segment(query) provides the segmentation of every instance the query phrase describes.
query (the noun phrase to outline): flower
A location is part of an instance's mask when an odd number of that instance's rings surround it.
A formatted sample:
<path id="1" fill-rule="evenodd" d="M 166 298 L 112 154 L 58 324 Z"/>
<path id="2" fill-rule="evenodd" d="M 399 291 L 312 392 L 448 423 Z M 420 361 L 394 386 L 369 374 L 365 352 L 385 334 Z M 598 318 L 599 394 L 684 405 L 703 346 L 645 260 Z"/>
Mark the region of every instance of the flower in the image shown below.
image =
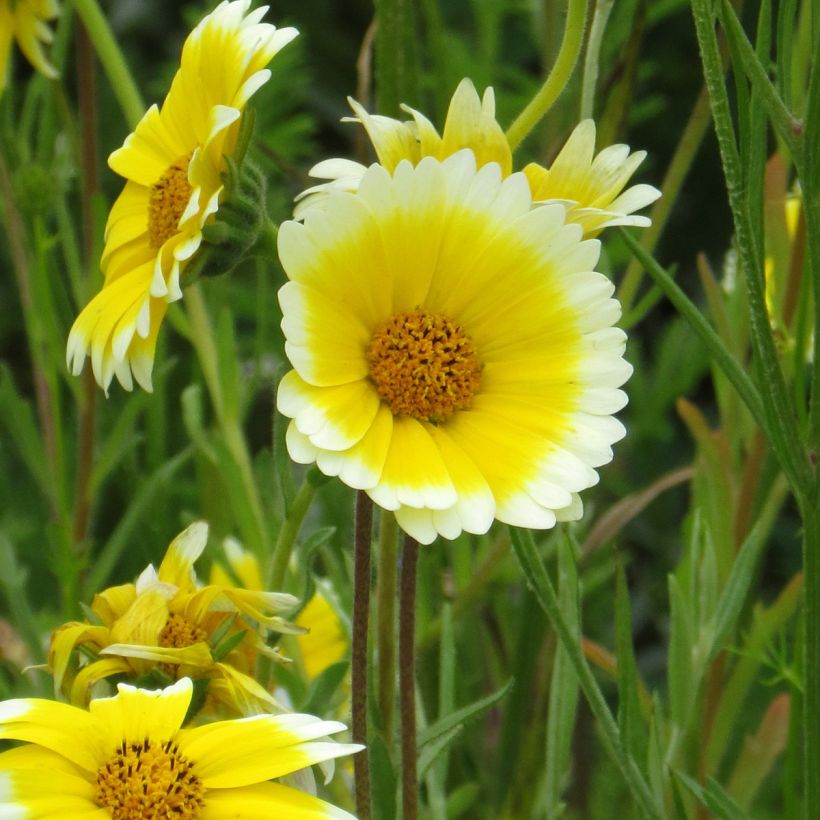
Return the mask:
<path id="1" fill-rule="evenodd" d="M 561 202 L 568 210 L 567 221 L 581 224 L 587 237 L 597 235 L 603 228 L 618 225 L 646 226 L 651 223 L 647 217 L 631 215 L 660 197 L 660 192 L 652 186 L 641 184 L 620 193 L 647 154 L 642 151 L 631 153 L 626 145 L 612 145 L 594 156 L 595 126 L 593 120 L 585 120 L 578 125 L 549 169 L 531 162 L 524 170 L 531 186 L 534 204 Z M 497 162 L 504 178 L 513 172 L 512 153 L 503 130 L 495 118 L 495 101 L 493 89 L 488 87 L 480 99 L 471 81 L 464 78 L 454 92 L 441 136 L 425 116 L 406 105 L 402 107 L 414 118 L 411 122 L 370 114 L 355 100 L 348 100 L 356 115 L 354 120 L 364 126 L 375 150 L 379 163 L 392 173 L 400 161 L 408 160 L 415 165 L 425 156 L 443 159 L 464 148 L 473 150 L 478 168 L 490 162 Z M 362 164 L 342 159 L 330 159 L 311 168 L 311 176 L 331 181 L 307 189 L 297 199 L 295 218 L 301 219 L 310 208 L 319 206 L 331 190 L 355 191 L 366 169 Z"/>
<path id="2" fill-rule="evenodd" d="M 319 587 L 295 620 L 296 625 L 306 629 L 306 633 L 295 636 L 293 640 L 297 643 L 303 667 L 308 680 L 313 680 L 331 665 L 346 658 L 348 650 L 348 640 L 341 624 L 339 616 L 329 601 L 325 592 Z"/>
<path id="3" fill-rule="evenodd" d="M 67 344 L 67 366 L 78 376 L 89 354 L 95 378 L 106 392 L 114 374 L 125 389 L 132 389 L 132 375 L 145 390 L 152 390 L 151 375 L 157 335 L 168 304 L 181 298 L 180 273 L 200 248 L 205 224 L 214 219 L 223 198 L 222 175 L 235 146 L 244 107 L 251 96 L 271 75 L 265 66 L 298 32 L 261 22 L 266 6 L 247 13 L 249 0 L 223 2 L 197 25 L 183 46 L 180 66 L 161 109 L 152 106 L 123 145 L 109 157 L 110 167 L 128 181 L 108 216 L 101 266 L 105 277 L 103 287 L 75 320 Z"/>
<path id="4" fill-rule="evenodd" d="M 0 701 L 0 738 L 22 741 L 26 744 L 0 754 L 0 792 L 7 817 L 36 818 L 48 816 L 110 818 L 114 820 L 171 817 L 187 820 L 232 817 L 260 820 L 271 817 L 298 817 L 310 820 L 328 818 L 352 820 L 351 814 L 310 795 L 271 780 L 300 769 L 359 751 L 361 746 L 330 741 L 326 736 L 343 730 L 345 725 L 304 714 L 268 715 L 212 723 L 189 728 L 181 727 L 192 698 L 193 682 L 187 678 L 156 692 L 119 683 L 116 696 L 91 701 L 88 711 L 63 703 L 34 698 Z"/>
<path id="5" fill-rule="evenodd" d="M 55 78 L 59 75 L 44 54 L 42 43 L 49 44 L 54 38 L 46 22 L 59 16 L 59 6 L 56 0 L 0 0 L 0 95 L 6 86 L 12 38 L 16 39 L 19 46 L 31 64 L 46 77 Z"/>
<path id="6" fill-rule="evenodd" d="M 417 165 L 400 161 L 392 175 L 378 164 L 366 170 L 356 193 L 331 190 L 323 207 L 309 210 L 304 222 L 286 221 L 279 231 L 279 254 L 289 281 L 279 290 L 286 353 L 293 367 L 278 390 L 278 409 L 290 419 L 286 444 L 294 461 L 308 463 L 366 493 L 381 507 L 394 511 L 401 528 L 423 543 L 488 530 L 494 518 L 513 525 L 541 528 L 581 517 L 580 491 L 598 482 L 595 468 L 612 460 L 611 445 L 625 434 L 623 426 L 611 416 L 627 402 L 620 388 L 632 371 L 623 358 L 626 334 L 612 326 L 621 313 L 610 281 L 594 270 L 601 249 L 598 240 L 583 240 L 579 224 L 565 224 L 566 209 L 559 204 L 533 208 L 529 185 L 522 173 L 503 178 L 497 162 L 476 169 L 474 152 L 464 149 L 441 162 L 428 156 Z"/>
<path id="7" fill-rule="evenodd" d="M 251 677 L 259 652 L 277 658 L 275 651 L 267 646 L 259 630 L 297 633 L 304 630 L 280 618 L 277 613 L 293 608 L 299 601 L 289 594 L 237 588 L 227 583 L 198 586 L 192 567 L 207 543 L 208 527 L 203 521 L 192 524 L 171 543 L 157 572 L 150 564 L 135 583 L 112 587 L 95 596 L 91 609 L 96 622 L 69 622 L 54 631 L 48 658 L 57 691 L 64 691 L 74 704 L 85 705 L 96 682 L 118 674 L 136 679 L 155 670 L 174 680 L 186 676 L 208 680 L 208 696 L 237 713 L 250 714 L 278 707 L 271 695 Z M 70 662 L 77 648 L 94 653 L 97 658 L 70 672 Z M 223 656 L 223 646 L 230 650 Z"/>

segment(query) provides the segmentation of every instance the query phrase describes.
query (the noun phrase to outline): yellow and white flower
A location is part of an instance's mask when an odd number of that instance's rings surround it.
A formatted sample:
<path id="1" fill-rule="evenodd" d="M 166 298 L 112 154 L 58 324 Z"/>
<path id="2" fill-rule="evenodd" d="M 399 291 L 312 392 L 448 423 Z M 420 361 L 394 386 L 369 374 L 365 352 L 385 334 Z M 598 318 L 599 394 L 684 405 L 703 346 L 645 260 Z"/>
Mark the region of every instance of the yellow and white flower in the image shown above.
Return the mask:
<path id="1" fill-rule="evenodd" d="M 601 249 L 597 240 L 583 240 L 579 224 L 565 224 L 566 208 L 559 204 L 533 208 L 529 184 L 521 173 L 502 178 L 501 166 L 492 161 L 477 169 L 474 152 L 465 149 L 441 161 L 426 156 L 416 165 L 400 161 L 392 174 L 377 164 L 366 170 L 356 192 L 330 191 L 322 208 L 309 209 L 303 222 L 284 222 L 279 231 L 279 254 L 289 280 L 280 291 L 287 355 L 293 367 L 279 386 L 278 409 L 292 419 L 286 435 L 290 456 L 299 463 L 315 462 L 322 471 L 368 493 L 377 504 L 394 512 L 400 525 L 420 542 L 429 543 L 438 535 L 454 539 L 460 532 L 485 533 L 495 518 L 510 524 L 541 528 L 582 515 L 579 492 L 598 482 L 595 468 L 612 460 L 611 445 L 625 434 L 623 426 L 611 416 L 627 402 L 620 388 L 632 371 L 623 358 L 626 334 L 613 326 L 621 313 L 610 281 L 594 270 Z"/>
<path id="2" fill-rule="evenodd" d="M 0 96 L 5 88 L 8 78 L 12 39 L 16 40 L 19 47 L 34 68 L 50 79 L 57 77 L 57 71 L 47 58 L 42 45 L 51 43 L 54 36 L 46 23 L 59 15 L 59 5 L 57 0 L 0 0 Z"/>
<path id="3" fill-rule="evenodd" d="M 97 682 L 116 675 L 136 679 L 156 669 L 172 679 L 188 676 L 208 680 L 208 697 L 243 715 L 278 708 L 272 696 L 252 678 L 259 653 L 278 657 L 262 638 L 268 632 L 300 633 L 304 630 L 282 619 L 278 613 L 291 609 L 299 602 L 289 594 L 239 588 L 227 583 L 199 586 L 192 567 L 206 545 L 208 529 L 204 522 L 195 522 L 170 544 L 158 571 L 150 565 L 135 582 L 109 588 L 95 596 L 91 609 L 97 622 L 68 622 L 53 632 L 48 663 L 54 676 L 56 690 L 64 692 L 74 704 L 86 705 Z M 237 641 L 228 654 L 218 660 L 214 655 L 218 643 Z M 96 658 L 83 664 L 71 664 L 79 647 Z"/>
<path id="4" fill-rule="evenodd" d="M 603 228 L 618 225 L 648 226 L 649 218 L 633 214 L 659 197 L 661 192 L 649 185 L 638 185 L 622 190 L 647 154 L 642 151 L 631 153 L 626 145 L 612 145 L 594 156 L 595 126 L 593 120 L 585 120 L 578 125 L 549 169 L 533 163 L 523 169 L 531 185 L 534 204 L 560 201 L 568 210 L 567 221 L 581 224 L 587 237 L 597 235 Z M 504 178 L 513 172 L 512 152 L 504 132 L 495 118 L 495 101 L 493 89 L 488 87 L 480 99 L 470 79 L 463 79 L 454 92 L 441 136 L 424 114 L 403 105 L 413 121 L 402 121 L 379 115 L 371 115 L 355 100 L 348 100 L 356 115 L 353 120 L 364 125 L 380 164 L 392 173 L 400 161 L 407 160 L 415 165 L 425 156 L 441 160 L 465 148 L 473 150 L 478 168 L 490 162 L 498 163 Z M 310 176 L 331 181 L 307 189 L 297 199 L 295 218 L 302 218 L 309 209 L 320 205 L 331 190 L 355 191 L 366 169 L 361 163 L 343 159 L 330 159 L 311 168 Z"/>
<path id="5" fill-rule="evenodd" d="M 0 738 L 25 742 L 20 746 L 0 754 L 0 799 L 4 808 L 3 816 L 29 820 L 48 817 L 126 820 L 173 817 L 183 820 L 218 820 L 229 817 L 263 820 L 273 817 L 298 817 L 304 820 L 354 820 L 351 814 L 316 797 L 272 781 L 297 770 L 359 751 L 362 746 L 332 742 L 327 736 L 343 730 L 345 725 L 303 714 L 265 715 L 182 728 L 193 690 L 191 679 L 185 678 L 162 690 L 144 690 L 120 683 L 115 697 L 92 700 L 87 711 L 65 703 L 33 698 L 0 701 Z"/>
<path id="6" fill-rule="evenodd" d="M 248 12 L 250 0 L 236 0 L 222 3 L 198 24 L 183 45 L 180 67 L 161 109 L 153 105 L 122 146 L 109 157 L 110 167 L 127 181 L 108 218 L 101 266 L 105 277 L 103 287 L 74 322 L 67 344 L 67 364 L 75 375 L 80 373 L 89 354 L 96 380 L 106 391 L 115 374 L 124 388 L 132 389 L 132 375 L 145 390 L 152 390 L 151 374 L 158 332 L 168 305 L 182 297 L 180 274 L 202 244 L 203 227 L 216 216 L 223 196 L 222 175 L 226 167 L 225 157 L 233 153 L 243 111 L 250 97 L 266 82 L 271 73 L 266 67 L 275 54 L 296 36 L 296 30 L 260 22 L 267 7 Z"/>

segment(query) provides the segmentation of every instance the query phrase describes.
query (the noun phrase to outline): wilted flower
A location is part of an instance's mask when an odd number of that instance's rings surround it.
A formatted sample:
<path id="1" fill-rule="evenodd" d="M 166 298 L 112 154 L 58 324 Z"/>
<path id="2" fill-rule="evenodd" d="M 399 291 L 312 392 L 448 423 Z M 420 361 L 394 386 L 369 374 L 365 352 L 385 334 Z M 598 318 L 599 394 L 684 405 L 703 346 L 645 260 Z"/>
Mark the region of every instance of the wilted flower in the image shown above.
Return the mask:
<path id="1" fill-rule="evenodd" d="M 265 632 L 302 632 L 300 628 L 282 619 L 277 613 L 294 608 L 298 600 L 288 594 L 245 589 L 227 584 L 198 585 L 192 568 L 207 542 L 207 525 L 200 521 L 190 526 L 171 543 L 158 571 L 149 565 L 135 583 L 109 588 L 95 596 L 91 609 L 95 622 L 70 622 L 54 631 L 48 659 L 58 691 L 63 690 L 74 704 L 87 704 L 93 686 L 102 679 L 123 675 L 137 679 L 155 670 L 173 680 L 185 676 L 208 680 L 208 696 L 240 714 L 268 711 L 276 705 L 271 695 L 252 678 L 259 652 L 276 658 L 276 652 L 264 642 Z M 70 663 L 78 648 L 95 657 L 71 673 Z"/>
<path id="2" fill-rule="evenodd" d="M 44 53 L 43 44 L 51 43 L 53 35 L 46 23 L 59 15 L 59 5 L 57 0 L 0 0 L 0 94 L 1 96 L 7 81 L 12 39 L 16 40 L 20 49 L 35 68 L 47 77 L 53 78 L 57 77 L 57 72 Z"/>

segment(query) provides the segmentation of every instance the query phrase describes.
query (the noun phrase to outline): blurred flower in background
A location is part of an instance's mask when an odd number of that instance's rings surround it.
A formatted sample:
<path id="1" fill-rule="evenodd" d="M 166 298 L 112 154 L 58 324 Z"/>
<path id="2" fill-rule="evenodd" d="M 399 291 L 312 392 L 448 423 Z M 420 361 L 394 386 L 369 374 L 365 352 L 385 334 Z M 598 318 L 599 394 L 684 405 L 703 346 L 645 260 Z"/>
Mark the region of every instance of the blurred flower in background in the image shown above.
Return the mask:
<path id="1" fill-rule="evenodd" d="M 16 40 L 19 47 L 31 64 L 46 77 L 53 78 L 57 77 L 57 71 L 45 55 L 43 44 L 50 44 L 54 36 L 46 23 L 58 17 L 60 8 L 56 0 L 0 0 L 0 96 L 5 88 L 8 79 L 12 40 Z"/>
<path id="2" fill-rule="evenodd" d="M 264 641 L 267 633 L 300 632 L 301 628 L 282 619 L 278 613 L 293 609 L 299 601 L 289 594 L 251 590 L 224 583 L 199 586 L 192 567 L 206 545 L 208 529 L 204 522 L 196 522 L 178 536 L 169 547 L 158 571 L 150 565 L 134 583 L 111 587 L 96 595 L 89 611 L 94 621 L 66 623 L 53 632 L 48 662 L 55 679 L 55 689 L 80 706 L 87 702 L 97 681 L 120 675 L 136 681 L 153 672 L 172 680 L 186 676 L 207 681 L 207 698 L 234 713 L 251 714 L 279 708 L 272 696 L 254 678 L 259 654 L 278 659 L 278 653 Z"/>

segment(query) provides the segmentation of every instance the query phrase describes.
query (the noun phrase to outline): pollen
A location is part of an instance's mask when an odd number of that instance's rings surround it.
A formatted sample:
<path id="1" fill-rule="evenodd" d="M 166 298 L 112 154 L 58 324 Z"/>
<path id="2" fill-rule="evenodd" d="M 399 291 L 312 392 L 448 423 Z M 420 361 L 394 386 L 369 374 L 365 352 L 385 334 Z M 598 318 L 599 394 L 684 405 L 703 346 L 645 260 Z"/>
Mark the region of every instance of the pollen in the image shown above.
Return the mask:
<path id="1" fill-rule="evenodd" d="M 159 248 L 177 232 L 179 221 L 186 208 L 193 189 L 189 183 L 187 175 L 189 159 L 186 157 L 179 160 L 165 170 L 159 179 L 150 189 L 148 223 L 149 241 L 152 247 Z"/>
<path id="2" fill-rule="evenodd" d="M 171 613 L 168 618 L 158 637 L 158 644 L 162 647 L 180 648 L 191 646 L 208 638 L 207 632 L 177 613 Z M 174 680 L 178 677 L 179 665 L 164 663 L 159 665 L 160 669 Z"/>
<path id="3" fill-rule="evenodd" d="M 480 384 L 481 366 L 472 341 L 463 328 L 444 315 L 415 310 L 396 314 L 377 328 L 372 337 L 366 352 L 371 378 L 381 399 L 387 403 L 394 415 L 404 415 L 437 423 L 443 421 L 457 411 L 469 408 Z"/>
<path id="4" fill-rule="evenodd" d="M 171 741 L 161 743 L 147 739 L 137 743 L 122 742 L 119 748 L 97 772 L 95 794 L 97 806 L 109 809 L 113 820 L 193 820 L 199 817 L 205 804 L 203 798 L 205 790 L 195 772 L 193 763 L 179 752 L 178 746 Z"/>

